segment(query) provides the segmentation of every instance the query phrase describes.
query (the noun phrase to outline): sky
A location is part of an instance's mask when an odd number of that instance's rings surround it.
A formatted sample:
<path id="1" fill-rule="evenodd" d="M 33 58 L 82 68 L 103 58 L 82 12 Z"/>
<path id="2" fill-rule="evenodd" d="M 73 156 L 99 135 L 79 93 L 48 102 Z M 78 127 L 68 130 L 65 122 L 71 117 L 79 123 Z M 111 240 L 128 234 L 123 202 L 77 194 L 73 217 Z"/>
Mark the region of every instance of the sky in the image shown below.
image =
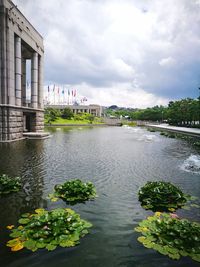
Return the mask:
<path id="1" fill-rule="evenodd" d="M 158 105 L 167 105 L 169 101 L 188 97 L 197 98 L 199 94 L 200 80 L 200 0 L 66 0 L 13 0 L 19 9 L 42 35 L 44 39 L 45 55 L 44 77 L 45 91 L 49 85 L 52 89 L 54 84 L 62 89 L 76 90 L 78 99 L 84 96 L 88 99 L 87 104 L 99 104 L 105 106 L 116 105 L 125 107 L 142 108 Z"/>

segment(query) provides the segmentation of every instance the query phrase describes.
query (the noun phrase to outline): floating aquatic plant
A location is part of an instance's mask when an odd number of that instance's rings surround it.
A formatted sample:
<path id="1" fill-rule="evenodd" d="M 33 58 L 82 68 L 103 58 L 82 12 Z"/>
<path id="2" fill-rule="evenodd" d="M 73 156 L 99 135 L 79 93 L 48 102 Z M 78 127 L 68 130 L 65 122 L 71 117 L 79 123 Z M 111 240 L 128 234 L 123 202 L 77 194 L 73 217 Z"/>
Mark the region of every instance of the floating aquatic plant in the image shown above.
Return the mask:
<path id="1" fill-rule="evenodd" d="M 20 178 L 18 177 L 13 178 L 8 176 L 9 175 L 3 174 L 1 175 L 0 176 L 0 195 L 5 195 L 10 193 L 20 191 L 18 190 L 22 187 L 21 186 Z"/>
<path id="2" fill-rule="evenodd" d="M 26 248 L 34 252 L 38 249 L 45 248 L 50 251 L 55 249 L 57 246 L 66 247 L 71 247 L 79 244 L 79 239 L 88 233 L 87 229 L 91 227 L 92 224 L 80 218 L 79 214 L 76 213 L 72 210 L 67 208 L 65 209 L 60 208 L 49 211 L 42 209 L 36 209 L 34 214 L 27 213 L 22 215 L 18 222 L 20 224 L 17 228 L 12 225 L 6 227 L 12 231 L 10 235 L 13 239 L 7 242 L 7 246 L 11 247 L 11 251 L 17 251 Z"/>
<path id="3" fill-rule="evenodd" d="M 65 201 L 71 204 L 75 204 L 81 202 L 88 201 L 86 200 L 94 199 L 96 196 L 96 190 L 94 186 L 91 182 L 82 182 L 81 180 L 77 179 L 69 181 L 68 181 L 63 184 L 59 184 L 55 185 L 54 190 L 55 190 L 54 193 L 49 195 L 50 199 L 55 200 L 58 198 L 60 198 Z"/>
<path id="4" fill-rule="evenodd" d="M 182 256 L 186 256 L 190 257 L 194 260 L 200 262 L 200 224 L 196 222 L 191 222 L 186 219 L 178 219 L 176 215 L 172 214 L 172 215 L 164 213 L 157 212 L 152 216 L 151 216 L 139 223 L 139 226 L 135 228 L 135 231 L 142 233 L 142 237 L 141 235 L 138 239 L 146 248 L 151 248 L 155 250 L 164 255 L 166 255 L 173 259 L 178 259 Z"/>
<path id="5" fill-rule="evenodd" d="M 141 203 L 142 207 L 148 210 L 157 211 L 171 211 L 175 210 L 184 206 L 188 199 L 190 199 L 190 196 L 183 193 L 180 189 L 169 182 L 160 181 L 156 181 L 154 182 L 148 182 L 139 190 L 138 195 L 139 200 Z"/>

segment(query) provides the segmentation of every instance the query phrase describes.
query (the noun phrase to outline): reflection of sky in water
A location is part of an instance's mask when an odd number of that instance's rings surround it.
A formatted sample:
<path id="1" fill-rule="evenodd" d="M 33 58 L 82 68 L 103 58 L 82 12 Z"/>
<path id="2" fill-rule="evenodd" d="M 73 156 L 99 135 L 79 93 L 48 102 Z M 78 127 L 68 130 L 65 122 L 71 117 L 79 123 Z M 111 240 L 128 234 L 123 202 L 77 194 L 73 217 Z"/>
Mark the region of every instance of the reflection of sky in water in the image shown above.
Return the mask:
<path id="1" fill-rule="evenodd" d="M 200 196 L 199 177 L 197 173 L 183 171 L 180 167 L 191 155 L 197 155 L 196 151 L 181 140 L 166 138 L 157 133 L 149 133 L 144 128 L 120 127 L 51 127 L 47 129 L 51 134 L 51 138 L 43 140 L 28 140 L 7 144 L 0 144 L 0 172 L 22 177 L 23 190 L 0 200 L 0 243 L 4 245 L 8 237 L 8 232 L 4 227 L 9 224 L 16 224 L 21 213 L 28 212 L 33 212 L 34 208 L 43 207 L 50 209 L 67 206 L 63 201 L 51 202 L 45 198 L 52 192 L 55 184 L 62 183 L 67 180 L 75 178 L 93 182 L 97 189 L 98 199 L 71 207 L 81 214 L 81 217 L 93 223 L 91 234 L 82 239 L 80 245 L 71 249 L 59 248 L 52 252 L 41 250 L 35 253 L 31 253 L 25 250 L 15 253 L 10 253 L 8 248 L 3 245 L 0 251 L 1 266 L 10 267 L 24 266 L 29 267 L 58 267 L 80 267 L 116 267 L 120 266 L 129 267 L 156 267 L 159 261 L 159 267 L 167 267 L 176 266 L 187 267 L 199 266 L 187 258 L 174 262 L 166 257 L 155 252 L 144 248 L 137 241 L 138 234 L 133 232 L 133 228 L 142 220 L 151 213 L 142 209 L 137 196 L 138 189 L 148 181 L 156 181 L 160 180 L 169 181 L 177 185 L 185 192 L 196 196 Z M 179 210 L 180 216 L 200 221 L 200 214 L 193 208 L 191 211 Z M 192 157 L 193 161 L 199 159 Z"/>

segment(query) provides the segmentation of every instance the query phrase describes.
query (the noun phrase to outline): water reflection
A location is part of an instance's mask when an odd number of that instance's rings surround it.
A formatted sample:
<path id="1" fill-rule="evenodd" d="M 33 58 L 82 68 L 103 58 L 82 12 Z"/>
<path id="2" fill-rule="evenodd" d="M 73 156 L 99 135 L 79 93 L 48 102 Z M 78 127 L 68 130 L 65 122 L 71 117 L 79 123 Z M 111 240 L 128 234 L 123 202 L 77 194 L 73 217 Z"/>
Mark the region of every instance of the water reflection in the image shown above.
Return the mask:
<path id="1" fill-rule="evenodd" d="M 0 151 L 0 172 L 22 177 L 23 188 L 21 192 L 0 200 L 0 229 L 4 229 L 5 225 L 15 223 L 22 212 L 32 211 L 38 207 L 45 207 L 49 209 L 68 206 L 62 200 L 55 203 L 46 200 L 46 196 L 52 192 L 54 185 L 76 177 L 85 181 L 91 181 L 95 184 L 99 197 L 93 201 L 77 205 L 72 207 L 84 218 L 93 223 L 91 234 L 82 239 L 80 246 L 68 249 L 59 248 L 50 253 L 43 250 L 33 253 L 26 250 L 16 253 L 12 253 L 4 246 L 0 253 L 2 266 L 11 267 L 25 266 L 30 267 L 57 267 L 76 267 L 80 266 L 89 267 L 116 267 L 120 266 L 129 267 L 149 266 L 147 267 L 162 266 L 168 267 L 175 266 L 199 266 L 190 259 L 185 258 L 175 262 L 163 256 L 152 250 L 145 249 L 142 245 L 137 242 L 137 233 L 132 232 L 134 227 L 151 212 L 142 209 L 137 198 L 138 189 L 149 180 L 162 180 L 170 181 L 178 185 L 186 192 L 196 196 L 200 196 L 199 179 L 199 174 L 187 172 L 180 169 L 181 164 L 192 154 L 199 155 L 196 151 L 181 140 L 175 140 L 160 136 L 159 133 L 150 134 L 143 128 L 115 127 L 51 127 L 47 130 L 52 134 L 51 138 L 44 140 L 23 141 L 9 144 L 1 144 Z M 199 210 L 186 211 L 179 211 L 180 216 L 200 220 Z M 8 239 L 8 231 L 2 230 L 1 243 Z"/>

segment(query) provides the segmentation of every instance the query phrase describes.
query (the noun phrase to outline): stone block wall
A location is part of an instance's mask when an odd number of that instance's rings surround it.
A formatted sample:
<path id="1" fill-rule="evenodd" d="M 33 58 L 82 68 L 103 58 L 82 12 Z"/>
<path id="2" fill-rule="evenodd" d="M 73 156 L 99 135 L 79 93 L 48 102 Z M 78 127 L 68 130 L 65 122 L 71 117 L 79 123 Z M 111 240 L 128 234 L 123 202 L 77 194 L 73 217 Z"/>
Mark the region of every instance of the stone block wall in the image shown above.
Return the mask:
<path id="1" fill-rule="evenodd" d="M 19 139 L 23 137 L 23 112 L 22 110 L 9 107 L 0 107 L 0 141 L 9 141 Z"/>
<path id="2" fill-rule="evenodd" d="M 44 129 L 44 112 L 37 111 L 34 117 L 33 116 L 32 128 L 33 126 L 33 131 L 36 132 L 42 132 Z"/>

